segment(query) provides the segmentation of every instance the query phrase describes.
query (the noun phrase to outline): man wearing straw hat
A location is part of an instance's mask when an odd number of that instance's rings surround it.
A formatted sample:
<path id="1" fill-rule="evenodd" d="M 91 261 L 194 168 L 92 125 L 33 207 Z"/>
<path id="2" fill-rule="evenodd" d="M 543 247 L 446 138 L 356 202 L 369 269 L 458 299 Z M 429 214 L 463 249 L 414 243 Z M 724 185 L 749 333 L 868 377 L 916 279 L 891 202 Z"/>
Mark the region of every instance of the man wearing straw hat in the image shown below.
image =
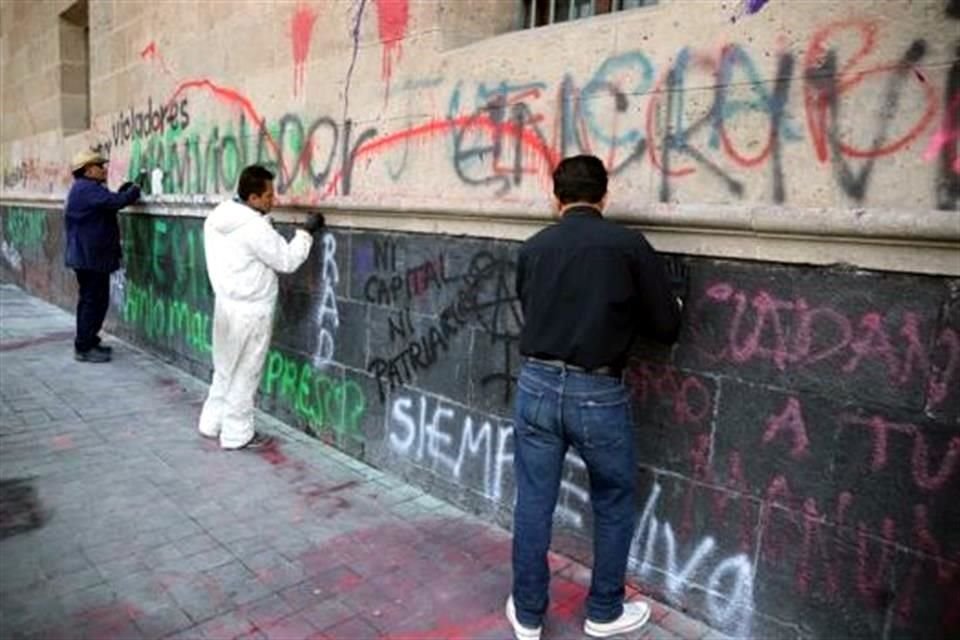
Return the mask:
<path id="1" fill-rule="evenodd" d="M 76 317 L 75 360 L 82 362 L 100 363 L 111 361 L 112 348 L 102 345 L 99 335 L 109 304 L 110 274 L 120 268 L 121 249 L 117 212 L 140 198 L 140 189 L 130 181 L 121 186 L 119 192 L 111 192 L 106 186 L 108 159 L 97 152 L 87 150 L 79 153 L 72 159 L 71 168 L 75 180 L 68 194 L 65 207 L 66 245 L 66 266 L 75 270 L 79 292 Z"/>

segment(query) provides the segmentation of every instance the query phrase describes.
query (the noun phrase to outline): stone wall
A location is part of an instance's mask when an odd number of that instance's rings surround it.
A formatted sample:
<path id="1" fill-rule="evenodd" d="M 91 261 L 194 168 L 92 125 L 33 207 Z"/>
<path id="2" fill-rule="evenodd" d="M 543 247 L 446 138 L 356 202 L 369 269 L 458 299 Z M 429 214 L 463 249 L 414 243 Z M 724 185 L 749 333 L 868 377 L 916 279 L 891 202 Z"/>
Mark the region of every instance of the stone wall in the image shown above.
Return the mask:
<path id="1" fill-rule="evenodd" d="M 229 194 L 243 165 L 259 161 L 277 170 L 282 203 L 356 208 L 427 209 L 482 218 L 492 212 L 540 216 L 547 202 L 548 172 L 559 157 L 590 151 L 604 159 L 613 173 L 612 212 L 672 225 L 685 205 L 724 205 L 828 211 L 828 221 L 845 222 L 859 209 L 876 210 L 880 222 L 911 212 L 957 209 L 960 190 L 956 152 L 958 85 L 956 2 L 863 1 L 836 3 L 825 13 L 788 1 L 737 3 L 662 0 L 653 6 L 531 30 L 519 29 L 520 3 L 489 0 L 467 3 L 397 0 L 308 3 L 229 2 L 187 3 L 89 1 L 92 124 L 89 131 L 64 138 L 34 111 L 58 85 L 54 68 L 34 78 L 30 60 L 68 55 L 46 36 L 62 2 L 4 5 L 3 185 L 6 196 L 59 193 L 69 184 L 65 161 L 75 149 L 91 145 L 111 154 L 110 179 L 115 183 L 159 167 L 165 194 Z M 718 211 L 709 223 L 723 228 L 725 214 Z M 871 236 L 869 216 L 858 235 Z"/>
<path id="2" fill-rule="evenodd" d="M 960 633 L 960 537 L 960 383 L 960 281 L 948 278 L 686 257 L 693 279 L 682 339 L 673 350 L 642 344 L 625 374 L 635 402 L 639 503 L 629 577 L 659 596 L 693 612 L 731 635 L 743 637 L 950 637 Z M 448 500 L 507 524 L 513 496 L 511 406 L 519 361 L 515 343 L 522 322 L 512 285 L 516 242 L 337 227 L 318 240 L 306 265 L 283 282 L 275 330 L 260 393 L 260 406 L 288 423 L 377 467 L 390 470 Z M 122 215 L 126 268 L 114 275 L 110 323 L 115 332 L 201 377 L 210 377 L 211 292 L 204 271 L 201 217 L 147 213 Z M 0 276 L 69 309 L 74 304 L 72 274 L 63 271 L 62 214 L 55 209 L 0 207 Z M 571 454 L 564 477 L 554 544 L 571 554 L 588 557 L 591 521 L 583 463 Z"/>

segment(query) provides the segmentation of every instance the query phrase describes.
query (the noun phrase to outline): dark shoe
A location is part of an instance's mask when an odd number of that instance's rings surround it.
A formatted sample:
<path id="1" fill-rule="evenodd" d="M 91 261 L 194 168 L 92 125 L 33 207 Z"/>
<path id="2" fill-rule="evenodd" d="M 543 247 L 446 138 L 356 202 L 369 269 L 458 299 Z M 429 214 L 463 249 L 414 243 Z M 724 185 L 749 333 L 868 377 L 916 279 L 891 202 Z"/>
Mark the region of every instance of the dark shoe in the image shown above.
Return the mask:
<path id="1" fill-rule="evenodd" d="M 275 445 L 275 439 L 271 436 L 259 433 L 255 433 L 252 439 L 246 444 L 238 448 L 238 450 L 250 450 L 255 451 L 268 449 Z"/>
<path id="2" fill-rule="evenodd" d="M 75 350 L 74 355 L 75 360 L 79 362 L 102 363 L 111 361 L 111 354 L 94 348 L 88 351 L 79 351 Z"/>
<path id="3" fill-rule="evenodd" d="M 107 354 L 112 356 L 113 350 L 111 346 L 99 344 L 94 346 L 92 350 Z"/>

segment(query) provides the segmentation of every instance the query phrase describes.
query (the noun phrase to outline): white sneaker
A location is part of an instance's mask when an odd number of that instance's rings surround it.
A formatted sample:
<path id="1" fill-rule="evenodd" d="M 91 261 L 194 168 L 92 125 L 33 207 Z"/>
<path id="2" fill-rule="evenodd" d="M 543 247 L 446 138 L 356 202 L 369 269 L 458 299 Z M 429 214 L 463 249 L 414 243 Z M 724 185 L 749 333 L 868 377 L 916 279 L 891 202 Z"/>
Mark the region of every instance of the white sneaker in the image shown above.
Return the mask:
<path id="1" fill-rule="evenodd" d="M 516 611 L 512 595 L 507 600 L 505 614 L 513 629 L 514 635 L 517 640 L 540 640 L 543 626 L 534 628 L 522 625 L 518 620 L 516 615 Z"/>
<path id="2" fill-rule="evenodd" d="M 639 629 L 648 621 L 651 611 L 647 602 L 637 601 L 624 603 L 622 615 L 613 621 L 603 623 L 595 622 L 587 619 L 584 624 L 584 633 L 589 636 L 600 638 L 608 637 L 626 633 Z"/>

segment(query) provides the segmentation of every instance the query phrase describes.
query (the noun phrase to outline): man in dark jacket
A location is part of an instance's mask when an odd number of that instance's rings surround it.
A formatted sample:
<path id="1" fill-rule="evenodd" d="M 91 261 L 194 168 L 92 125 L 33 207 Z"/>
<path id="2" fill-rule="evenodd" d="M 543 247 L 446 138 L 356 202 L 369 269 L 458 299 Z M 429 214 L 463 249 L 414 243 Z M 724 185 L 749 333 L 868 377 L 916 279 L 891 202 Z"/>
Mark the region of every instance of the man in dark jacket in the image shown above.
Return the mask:
<path id="1" fill-rule="evenodd" d="M 75 359 L 82 362 L 108 362 L 111 358 L 111 348 L 100 344 L 99 333 L 109 306 L 110 274 L 120 268 L 121 249 L 117 212 L 122 208 L 137 201 L 140 196 L 140 189 L 132 183 L 125 183 L 118 193 L 111 192 L 105 185 L 107 177 L 106 158 L 93 151 L 82 151 L 74 157 L 71 167 L 75 180 L 67 197 L 65 208 L 66 242 L 66 266 L 75 270 L 79 287 L 75 349 Z"/>
<path id="2" fill-rule="evenodd" d="M 587 600 L 584 632 L 591 637 L 607 637 L 631 632 L 646 623 L 651 611 L 645 601 L 624 602 L 627 558 L 633 534 L 636 477 L 630 397 L 621 377 L 632 343 L 639 335 L 670 344 L 679 336 L 682 303 L 673 290 L 662 261 L 641 233 L 624 228 L 604 218 L 608 177 L 603 163 L 594 156 L 577 156 L 563 160 L 553 173 L 554 193 L 561 220 L 526 240 L 519 254 L 516 285 L 525 318 L 518 348 L 525 359 L 518 382 L 514 430 L 517 500 L 514 512 L 513 551 L 513 588 L 505 611 L 518 640 L 539 640 L 547 606 L 549 574 L 547 555 L 565 455 L 572 444 L 587 466 L 594 519 L 592 582 Z"/>

